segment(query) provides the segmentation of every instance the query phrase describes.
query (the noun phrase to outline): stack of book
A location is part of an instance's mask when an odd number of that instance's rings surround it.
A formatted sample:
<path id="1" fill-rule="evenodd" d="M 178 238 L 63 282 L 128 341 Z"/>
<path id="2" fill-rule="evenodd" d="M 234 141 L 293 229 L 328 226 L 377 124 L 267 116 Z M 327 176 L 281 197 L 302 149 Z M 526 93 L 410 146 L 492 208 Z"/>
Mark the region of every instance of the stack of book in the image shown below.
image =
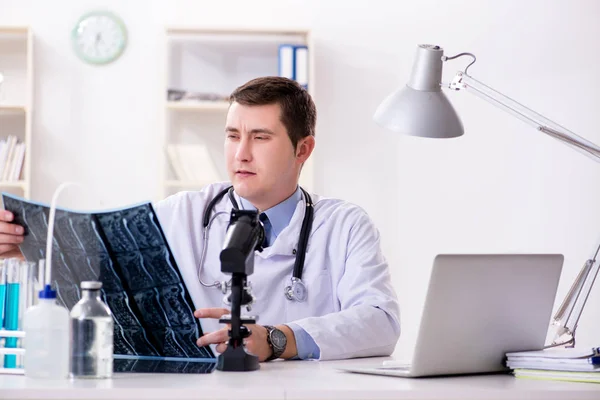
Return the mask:
<path id="1" fill-rule="evenodd" d="M 210 183 L 220 181 L 220 175 L 207 147 L 203 144 L 187 145 L 172 144 L 167 146 L 167 153 L 171 164 L 178 180 L 191 183 Z"/>
<path id="2" fill-rule="evenodd" d="M 25 154 L 25 143 L 19 142 L 18 137 L 10 135 L 8 138 L 0 140 L 0 181 L 16 181 L 20 178 L 23 166 Z"/>
<path id="3" fill-rule="evenodd" d="M 513 370 L 513 374 L 519 378 L 545 379 L 552 380 L 587 382 L 600 383 L 600 348 L 583 349 L 563 348 L 536 351 L 514 352 L 506 354 L 507 358 L 506 365 Z"/>

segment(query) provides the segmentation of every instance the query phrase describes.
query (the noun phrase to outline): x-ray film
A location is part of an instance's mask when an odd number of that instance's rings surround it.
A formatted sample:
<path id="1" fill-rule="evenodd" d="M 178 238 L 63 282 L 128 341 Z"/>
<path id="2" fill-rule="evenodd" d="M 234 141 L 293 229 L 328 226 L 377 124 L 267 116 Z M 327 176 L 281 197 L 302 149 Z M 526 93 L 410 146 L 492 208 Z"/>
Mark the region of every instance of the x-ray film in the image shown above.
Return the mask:
<path id="1" fill-rule="evenodd" d="M 114 372 L 153 373 L 175 373 L 179 374 L 183 373 L 196 374 L 213 372 L 216 367 L 216 360 L 185 358 L 142 357 L 138 357 L 122 356 L 116 355 L 113 362 L 114 368 Z"/>
<path id="2" fill-rule="evenodd" d="M 103 299 L 112 311 L 114 322 L 114 353 L 118 355 L 207 359 L 216 358 L 210 347 L 198 347 L 195 342 L 203 333 L 199 321 L 193 316 L 194 306 L 150 202 L 121 209 L 91 213 L 56 209 L 53 237 L 51 283 L 57 294 L 57 300 L 70 310 L 80 298 L 80 282 L 88 280 L 100 280 L 103 284 L 102 293 Z M 20 248 L 26 260 L 36 262 L 45 258 L 49 211 L 48 206 L 3 193 L 4 207 L 15 215 L 14 222 L 25 227 L 25 238 Z M 194 370 L 193 364 L 184 369 Z"/>

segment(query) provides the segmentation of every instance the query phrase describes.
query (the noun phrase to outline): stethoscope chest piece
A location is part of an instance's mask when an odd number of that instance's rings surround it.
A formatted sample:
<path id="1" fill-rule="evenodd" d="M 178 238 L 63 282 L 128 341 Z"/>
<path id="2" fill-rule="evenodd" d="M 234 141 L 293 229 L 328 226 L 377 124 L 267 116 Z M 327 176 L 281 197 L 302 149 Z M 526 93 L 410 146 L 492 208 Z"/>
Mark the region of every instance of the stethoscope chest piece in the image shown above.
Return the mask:
<path id="1" fill-rule="evenodd" d="M 305 285 L 300 278 L 292 277 L 291 280 L 292 281 L 291 285 L 286 286 L 284 290 L 285 295 L 288 300 L 294 300 L 300 302 L 304 302 L 307 297 L 307 289 Z"/>

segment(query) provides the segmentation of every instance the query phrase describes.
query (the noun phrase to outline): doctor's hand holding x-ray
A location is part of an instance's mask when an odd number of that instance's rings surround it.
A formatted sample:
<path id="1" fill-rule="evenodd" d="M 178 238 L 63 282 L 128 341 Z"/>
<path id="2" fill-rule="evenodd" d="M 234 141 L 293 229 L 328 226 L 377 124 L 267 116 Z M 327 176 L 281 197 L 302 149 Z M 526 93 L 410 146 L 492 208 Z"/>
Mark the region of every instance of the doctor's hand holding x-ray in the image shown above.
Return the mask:
<path id="1" fill-rule="evenodd" d="M 282 358 L 322 360 L 391 355 L 400 335 L 399 305 L 391 283 L 388 265 L 381 252 L 379 233 L 364 210 L 348 202 L 306 193 L 298 185 L 302 165 L 310 156 L 315 146 L 316 108 L 309 93 L 292 80 L 276 77 L 266 77 L 253 80 L 239 87 L 232 93 L 224 131 L 224 146 L 229 182 L 210 184 L 199 191 L 178 193 L 156 204 L 155 210 L 191 297 L 196 307 L 195 316 L 200 319 L 204 334 L 196 343 L 200 346 L 210 345 L 218 352 L 224 352 L 228 339 L 227 326 L 219 323 L 219 317 L 228 312 L 223 293 L 215 283 L 228 281 L 232 276 L 221 273 L 219 256 L 223 245 L 231 211 L 235 208 L 260 210 L 266 235 L 264 249 L 254 255 L 254 273 L 248 277 L 255 300 L 250 314 L 258 317 L 257 325 L 250 325 L 251 335 L 245 339 L 246 350 L 258 356 L 260 361 Z M 0 222 L 0 251 L 14 250 L 18 244 L 16 226 L 2 216 Z M 304 241 L 307 247 L 301 270 L 301 282 L 307 290 L 298 292 L 306 296 L 289 296 L 285 290 L 297 274 L 294 267 Z M 311 223 L 308 230 L 302 228 L 308 218 Z M 205 216 L 209 226 L 204 229 Z"/>

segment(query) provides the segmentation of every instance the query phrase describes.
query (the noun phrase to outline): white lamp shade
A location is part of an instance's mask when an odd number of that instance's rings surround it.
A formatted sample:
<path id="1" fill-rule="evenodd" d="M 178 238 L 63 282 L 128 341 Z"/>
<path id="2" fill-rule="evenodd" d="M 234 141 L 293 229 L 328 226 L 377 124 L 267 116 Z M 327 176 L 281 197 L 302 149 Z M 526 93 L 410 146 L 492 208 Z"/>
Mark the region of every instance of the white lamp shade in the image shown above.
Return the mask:
<path id="1" fill-rule="evenodd" d="M 451 104 L 441 89 L 442 61 L 443 49 L 438 46 L 428 45 L 418 45 L 417 51 L 410 78 L 407 85 L 389 96 L 380 104 L 373 117 L 378 124 L 392 131 L 415 136 L 434 138 L 452 138 L 460 136 L 464 133 L 462 122 Z"/>
<path id="2" fill-rule="evenodd" d="M 393 93 L 382 102 L 376 111 L 373 118 L 380 125 L 392 131 L 413 136 L 436 138 L 452 138 L 461 136 L 464 132 L 462 122 L 451 104 L 443 92 L 439 91 L 419 91 L 407 86 Z"/>

